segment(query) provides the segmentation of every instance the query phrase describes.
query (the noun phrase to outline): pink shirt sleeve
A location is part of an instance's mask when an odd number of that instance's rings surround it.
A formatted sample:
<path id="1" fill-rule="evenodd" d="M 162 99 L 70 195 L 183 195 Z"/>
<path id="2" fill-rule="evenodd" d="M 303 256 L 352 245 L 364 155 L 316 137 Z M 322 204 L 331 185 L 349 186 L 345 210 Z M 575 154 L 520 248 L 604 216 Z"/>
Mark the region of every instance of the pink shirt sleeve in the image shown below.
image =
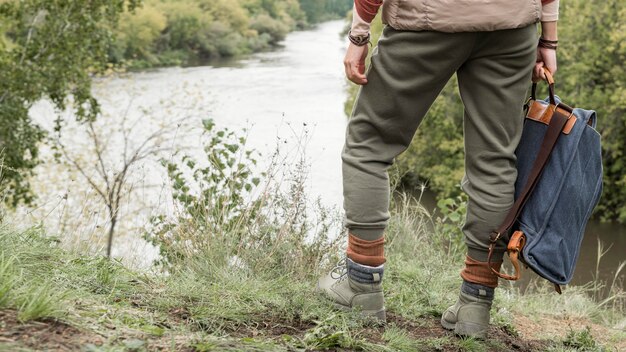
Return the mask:
<path id="1" fill-rule="evenodd" d="M 542 6 L 542 14 L 541 21 L 547 22 L 556 21 L 558 20 L 559 14 L 559 0 L 555 0 L 548 3 L 547 3 Z"/>
<path id="2" fill-rule="evenodd" d="M 355 8 L 352 13 L 353 15 L 353 20 L 351 28 L 351 34 L 356 36 L 363 35 L 367 35 L 370 31 L 371 24 L 361 18 Z"/>

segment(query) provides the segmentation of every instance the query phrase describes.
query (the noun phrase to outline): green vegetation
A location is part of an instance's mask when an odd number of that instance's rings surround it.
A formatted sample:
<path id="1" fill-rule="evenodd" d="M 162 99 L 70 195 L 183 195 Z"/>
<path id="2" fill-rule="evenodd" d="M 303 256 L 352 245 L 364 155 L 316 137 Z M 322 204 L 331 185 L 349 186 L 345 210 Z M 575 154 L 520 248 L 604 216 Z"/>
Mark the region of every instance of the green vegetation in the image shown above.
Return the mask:
<path id="1" fill-rule="evenodd" d="M 136 0 L 56 1 L 34 0 L 15 1 L 0 1 L 0 112 L 0 195 L 5 203 L 14 206 L 21 201 L 29 202 L 33 199 L 28 179 L 38 162 L 38 144 L 44 137 L 44 132 L 31 121 L 27 111 L 36 102 L 47 97 L 57 109 L 73 108 L 79 120 L 93 119 L 100 109 L 90 92 L 92 74 L 104 71 L 107 66 L 106 53 L 111 42 L 110 31 L 106 28 L 115 25 L 121 12 L 136 5 Z"/>
<path id="2" fill-rule="evenodd" d="M 617 295 L 602 304 L 592 302 L 585 287 L 570 287 L 559 297 L 545 284 L 523 295 L 513 286 L 500 288 L 494 306 L 490 341 L 460 339 L 438 327 L 438 316 L 457 297 L 464 246 L 457 227 L 442 226 L 444 219 L 433 219 L 412 197 L 396 196 L 386 246 L 391 253 L 385 285 L 389 322 L 383 328 L 359 317 L 358 312 L 341 312 L 334 310 L 331 303 L 314 293 L 316 278 L 339 261 L 345 237 L 333 238 L 341 224 L 328 210 L 310 207 L 302 188 L 306 170 L 290 173 L 288 191 L 276 184 L 280 170 L 271 168 L 266 177 L 257 182 L 249 171 L 255 157 L 236 133 L 216 129 L 211 121 L 205 121 L 205 157 L 197 160 L 182 156 L 167 163 L 179 213 L 172 218 L 158 217 L 146 236 L 162 249 L 162 273 L 139 273 L 105 257 L 89 257 L 60 248 L 58 241 L 36 228 L 20 231 L 0 227 L 0 347 L 14 350 L 165 351 L 282 350 L 450 351 L 501 351 L 511 349 L 525 351 L 621 348 L 626 338 L 622 329 L 610 327 L 624 324 L 624 295 Z M 442 203 L 446 220 L 463 221 L 455 215 L 458 205 Z M 543 318 L 549 321 L 551 332 L 543 332 Z M 580 330 L 589 324 L 594 332 Z M 198 186 L 199 193 L 189 192 Z"/>
<path id="3" fill-rule="evenodd" d="M 603 138 L 604 177 L 604 192 L 595 215 L 605 221 L 626 222 L 626 174 L 623 170 L 626 166 L 626 89 L 626 70 L 623 64 L 626 60 L 626 8 L 621 0 L 598 2 L 575 0 L 561 3 L 561 14 L 559 22 L 560 47 L 558 52 L 559 70 L 556 76 L 556 92 L 568 103 L 574 106 L 597 110 L 598 114 L 598 129 Z M 398 167 L 404 175 L 404 182 L 412 186 L 418 185 L 426 179 L 430 188 L 438 193 L 438 198 L 456 197 L 462 193 L 459 185 L 464 168 L 462 133 L 463 109 L 458 93 L 456 78 L 453 78 L 444 89 L 439 98 L 435 101 L 409 149 L 398 160 Z M 357 90 L 351 87 L 351 96 L 346 106 L 351 107 Z M 373 28 L 378 34 L 382 27 L 378 25 Z"/>
<path id="4" fill-rule="evenodd" d="M 138 273 L 105 258 L 91 258 L 60 249 L 54 239 L 46 238 L 39 228 L 17 233 L 5 228 L 0 231 L 0 264 L 3 286 L 0 295 L 0 338 L 0 349 L 29 350 L 56 349 L 50 344 L 60 338 L 64 345 L 58 350 L 125 351 L 319 350 L 332 349 L 379 351 L 508 351 L 513 344 L 521 351 L 559 351 L 619 349 L 626 337 L 622 331 L 603 326 L 611 326 L 624 313 L 604 310 L 587 299 L 581 288 L 569 288 L 557 304 L 544 298 L 557 296 L 546 287 L 535 294 L 522 296 L 512 288 L 500 289 L 494 309 L 492 339 L 486 342 L 457 338 L 438 327 L 437 317 L 455 297 L 459 282 L 458 269 L 462 264 L 460 256 L 448 256 L 425 229 L 415 226 L 424 223 L 425 212 L 414 207 L 412 212 L 396 213 L 387 248 L 395 253 L 388 265 L 390 275 L 385 283 L 390 321 L 386 327 L 373 326 L 353 313 L 336 312 L 327 301 L 313 294 L 315 278 L 331 264 L 327 245 L 318 248 L 302 243 L 299 236 L 284 232 L 280 243 L 244 246 L 236 250 L 237 262 L 226 260 L 233 257 L 231 243 L 214 242 L 211 253 L 203 252 L 179 257 L 166 276 Z M 553 334 L 540 335 L 542 321 L 525 327 L 526 341 L 514 330 L 518 317 L 528 320 L 527 316 L 549 318 Z M 580 308 L 594 310 L 591 320 L 581 318 Z M 568 322 L 579 321 L 575 331 L 568 334 Z M 40 337 L 40 340 L 30 340 L 16 332 Z M 595 333 L 583 329 L 585 324 L 594 324 Z M 60 332 L 59 338 L 44 332 L 48 330 Z M 263 261 L 272 252 L 272 262 Z M 555 325 L 561 325 L 562 329 L 554 330 Z"/>
<path id="5" fill-rule="evenodd" d="M 95 119 L 99 112 L 98 102 L 91 96 L 91 79 L 93 75 L 107 72 L 113 65 L 140 68 L 156 66 L 187 64 L 263 50 L 276 46 L 289 32 L 333 17 L 342 18 L 351 5 L 351 0 L 184 0 L 136 0 L 94 1 L 76 0 L 56 1 L 34 0 L 6 0 L 0 2 L 0 140 L 0 196 L 5 203 L 13 207 L 22 202 L 29 204 L 34 199 L 29 182 L 32 171 L 39 163 L 39 144 L 46 136 L 43 130 L 34 124 L 28 114 L 30 107 L 39 100 L 49 99 L 59 111 L 72 107 L 79 120 Z M 59 134 L 64 121 L 59 116 L 56 129 Z"/>
<path id="6" fill-rule="evenodd" d="M 117 41 L 110 53 L 110 60 L 115 63 L 123 63 L 135 68 L 188 64 L 264 50 L 276 46 L 290 31 L 301 29 L 324 20 L 343 17 L 353 2 L 349 0 L 321 0 L 317 1 L 293 0 L 184 0 L 143 0 L 144 5 L 135 11 L 124 15 L 117 30 Z"/>
<path id="7" fill-rule="evenodd" d="M 323 20 L 343 17 L 352 5 L 352 0 L 184 0 L 135 0 L 95 1 L 75 0 L 55 1 L 33 0 L 6 0 L 0 2 L 0 127 L 0 196 L 5 203 L 15 208 L 21 201 L 29 205 L 34 199 L 29 182 L 33 170 L 39 163 L 39 143 L 45 141 L 46 133 L 31 121 L 28 112 L 34 103 L 43 99 L 49 99 L 59 111 L 73 109 L 78 120 L 84 121 L 96 118 L 100 112 L 98 103 L 91 94 L 91 80 L 93 75 L 109 72 L 115 66 L 142 68 L 156 66 L 187 64 L 274 48 L 292 30 L 301 29 Z M 56 133 L 61 133 L 63 119 L 59 116 L 56 122 Z"/>

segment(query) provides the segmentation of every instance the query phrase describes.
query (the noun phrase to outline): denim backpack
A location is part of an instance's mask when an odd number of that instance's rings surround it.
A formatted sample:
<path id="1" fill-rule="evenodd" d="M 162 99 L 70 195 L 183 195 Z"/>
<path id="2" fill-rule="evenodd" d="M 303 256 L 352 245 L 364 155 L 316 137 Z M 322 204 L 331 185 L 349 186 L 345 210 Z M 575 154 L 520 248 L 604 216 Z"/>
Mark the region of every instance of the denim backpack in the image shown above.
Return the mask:
<path id="1" fill-rule="evenodd" d="M 561 293 L 560 286 L 568 283 L 572 278 L 588 219 L 599 200 L 602 190 L 602 169 L 600 136 L 596 129 L 596 111 L 569 107 L 560 101 L 559 97 L 554 94 L 554 81 L 547 70 L 546 75 L 549 86 L 549 97 L 542 101 L 535 100 L 536 84 L 533 84 L 531 96 L 526 105 L 526 116 L 521 140 L 516 150 L 518 175 L 515 194 L 515 202 L 502 225 L 491 236 L 491 244 L 489 252 L 489 263 L 497 241 L 503 238 L 508 241 L 507 251 L 515 270 L 514 276 L 499 273 L 492 269 L 498 276 L 510 280 L 517 280 L 520 276 L 518 259 L 538 274 L 554 284 L 556 292 Z"/>

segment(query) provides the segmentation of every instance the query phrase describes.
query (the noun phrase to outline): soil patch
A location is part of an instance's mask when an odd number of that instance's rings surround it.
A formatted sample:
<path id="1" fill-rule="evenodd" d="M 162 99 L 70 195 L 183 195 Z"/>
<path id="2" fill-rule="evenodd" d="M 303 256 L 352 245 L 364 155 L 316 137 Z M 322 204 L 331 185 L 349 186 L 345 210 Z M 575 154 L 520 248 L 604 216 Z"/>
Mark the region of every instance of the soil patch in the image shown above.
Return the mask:
<path id="1" fill-rule="evenodd" d="M 612 341 L 612 335 L 619 331 L 596 324 L 586 318 L 578 318 L 570 317 L 562 318 L 550 316 L 540 316 L 530 319 L 529 317 L 518 315 L 515 319 L 515 325 L 522 338 L 545 339 L 564 339 L 570 331 L 580 331 L 590 327 L 591 333 L 595 340 L 602 344 L 610 344 L 618 351 L 626 351 L 626 340 L 618 341 Z"/>
<path id="2" fill-rule="evenodd" d="M 266 338 L 272 340 L 276 340 L 284 335 L 303 337 L 308 331 L 316 326 L 315 322 L 304 320 L 297 316 L 291 319 L 280 319 L 280 317 L 272 317 L 268 319 L 264 317 L 250 318 L 251 323 L 230 325 L 225 331 L 232 337 L 237 338 Z M 387 326 L 394 326 L 405 330 L 412 339 L 423 340 L 438 339 L 442 337 L 449 337 L 452 342 L 457 338 L 453 332 L 443 329 L 440 324 L 438 317 L 426 316 L 415 320 L 411 320 L 388 311 L 387 316 Z M 489 341 L 487 345 L 487 351 L 492 352 L 510 351 L 523 352 L 532 352 L 545 349 L 551 342 L 544 340 L 528 340 L 501 327 L 491 326 L 489 334 Z M 383 335 L 385 331 L 385 326 L 366 326 L 357 334 L 371 343 L 384 344 Z M 189 316 L 185 309 L 175 309 L 169 313 L 180 320 L 188 320 Z M 432 347 L 432 351 L 460 351 L 459 347 L 453 344 L 449 344 L 436 348 Z M 507 349 L 503 349 L 505 345 Z"/>
<path id="3" fill-rule="evenodd" d="M 439 322 L 439 317 L 426 316 L 420 318 L 419 322 L 407 319 L 403 317 L 393 314 L 388 314 L 387 319 L 389 324 L 393 324 L 407 331 L 412 338 L 419 339 L 434 339 L 446 336 L 452 338 L 457 338 L 454 333 L 443 328 Z M 498 352 L 503 350 L 503 346 L 507 346 L 507 351 L 530 352 L 546 349 L 548 342 L 537 340 L 526 340 L 519 337 L 503 328 L 491 325 L 489 332 L 488 351 Z M 448 345 L 438 349 L 433 348 L 433 351 L 441 350 L 442 351 L 459 351 L 458 347 L 452 345 Z"/>
<path id="4" fill-rule="evenodd" d="M 106 338 L 91 332 L 81 330 L 62 322 L 51 320 L 35 321 L 24 323 L 18 321 L 16 312 L 12 310 L 0 310 L 0 346 L 18 346 L 47 351 L 78 351 L 87 344 L 102 345 Z M 441 328 L 438 317 L 426 316 L 414 319 L 409 319 L 388 311 L 386 326 L 365 326 L 356 334 L 372 343 L 385 344 L 383 336 L 386 328 L 392 326 L 405 330 L 411 339 L 426 341 L 448 337 L 442 341 L 444 345 L 429 348 L 433 351 L 460 351 L 454 333 Z M 548 321 L 534 322 L 529 319 L 523 319 L 515 324 L 519 334 L 504 327 L 491 326 L 488 340 L 485 344 L 487 351 L 494 352 L 499 351 L 530 352 L 544 350 L 552 344 L 550 336 L 539 335 L 539 331 L 547 332 L 557 324 Z M 250 337 L 261 340 L 273 340 L 279 343 L 282 336 L 286 335 L 302 337 L 316 326 L 315 322 L 297 317 L 283 318 L 276 316 L 272 317 L 251 317 L 248 323 L 225 323 L 221 329 L 234 339 Z M 133 337 L 145 340 L 147 349 L 153 351 L 166 350 L 176 344 L 178 350 L 185 351 L 194 350 L 190 345 L 192 336 L 173 333 L 157 338 L 140 335 Z M 179 324 L 192 323 L 189 313 L 184 309 L 175 309 L 169 312 L 172 319 Z M 564 332 L 560 331 L 558 335 L 565 336 Z M 444 344 L 449 338 L 450 344 Z"/>
<path id="5" fill-rule="evenodd" d="M 101 345 L 103 341 L 101 337 L 97 335 L 84 332 L 76 328 L 61 322 L 49 319 L 22 323 L 17 319 L 17 312 L 10 310 L 0 310 L 0 344 L 13 344 L 38 350 L 57 351 L 75 351 L 80 350 L 81 346 L 89 343 L 97 345 Z"/>

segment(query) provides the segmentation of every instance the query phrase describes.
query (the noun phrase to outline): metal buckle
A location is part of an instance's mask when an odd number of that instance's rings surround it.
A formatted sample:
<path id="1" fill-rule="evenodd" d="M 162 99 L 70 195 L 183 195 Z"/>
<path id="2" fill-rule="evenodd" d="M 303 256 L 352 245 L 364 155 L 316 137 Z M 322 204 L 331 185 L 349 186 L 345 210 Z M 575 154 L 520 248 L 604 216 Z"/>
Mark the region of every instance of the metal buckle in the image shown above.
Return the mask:
<path id="1" fill-rule="evenodd" d="M 490 241 L 493 243 L 497 242 L 501 237 L 501 233 L 493 231 L 490 237 Z M 495 234 L 495 238 L 494 236 Z"/>

